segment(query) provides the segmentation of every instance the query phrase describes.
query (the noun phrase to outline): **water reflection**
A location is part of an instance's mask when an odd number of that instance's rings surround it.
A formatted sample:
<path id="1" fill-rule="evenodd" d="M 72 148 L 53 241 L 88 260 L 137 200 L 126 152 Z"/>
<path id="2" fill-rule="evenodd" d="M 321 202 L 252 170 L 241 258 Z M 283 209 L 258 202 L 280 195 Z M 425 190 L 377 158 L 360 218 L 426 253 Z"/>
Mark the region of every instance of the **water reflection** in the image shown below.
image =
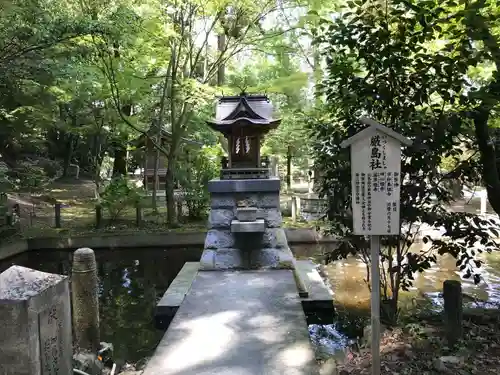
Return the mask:
<path id="1" fill-rule="evenodd" d="M 133 249 L 129 250 L 101 250 L 96 252 L 100 285 L 101 340 L 114 343 L 116 357 L 132 362 L 151 355 L 164 333 L 155 329 L 153 319 L 154 307 L 186 261 L 198 261 L 201 254 L 201 249 Z M 347 310 L 368 308 L 369 304 L 369 292 L 364 281 L 366 274 L 366 265 L 354 256 L 347 259 L 334 262 L 323 267 L 324 274 L 331 285 L 337 305 L 342 305 Z M 326 326 L 316 325 L 309 325 L 311 338 L 321 354 L 333 354 L 349 343 L 348 337 L 359 337 L 362 324 L 353 324 L 351 316 L 348 321 Z M 71 269 L 72 251 L 49 251 L 25 253 L 0 263 L 0 272 L 15 264 L 51 273 L 69 274 Z M 429 295 L 439 301 L 443 282 L 447 279 L 460 279 L 461 275 L 456 268 L 454 258 L 443 255 L 431 269 L 416 277 L 412 293 Z M 462 280 L 465 293 L 478 299 L 500 302 L 500 254 L 483 255 L 482 282 L 476 287 L 472 281 Z M 325 253 L 332 250 L 331 245 L 297 245 L 292 247 L 297 258 L 309 258 L 321 263 Z"/>
<path id="2" fill-rule="evenodd" d="M 476 286 L 472 279 L 462 279 L 463 275 L 456 266 L 456 259 L 449 255 L 439 256 L 437 262 L 431 268 L 420 274 L 415 275 L 414 285 L 411 291 L 413 295 L 425 295 L 431 297 L 438 297 L 444 281 L 450 279 L 462 281 L 463 292 L 479 301 L 487 301 L 493 303 L 500 303 L 500 254 L 497 252 L 489 254 L 482 254 L 479 259 L 484 261 L 482 267 L 478 270 L 481 274 L 481 282 Z M 363 305 L 367 306 L 370 296 L 369 291 L 364 280 L 366 276 L 366 266 L 358 257 L 349 257 L 349 258 L 337 261 L 322 267 L 323 271 L 331 285 L 337 303 L 346 307 L 358 308 Z M 293 246 L 294 252 L 298 258 L 310 258 L 321 264 L 325 253 L 333 249 L 332 245 L 319 245 L 315 247 L 305 245 Z M 423 248 L 421 244 L 415 244 L 411 251 L 419 251 Z"/>
<path id="3" fill-rule="evenodd" d="M 154 328 L 154 307 L 186 261 L 199 261 L 200 249 L 133 249 L 135 250 L 96 251 L 98 267 L 100 298 L 100 316 L 101 340 L 113 343 L 116 358 L 133 362 L 151 355 L 164 333 Z M 65 251 L 44 251 L 26 253 L 6 261 L 0 263 L 0 272 L 15 264 L 39 270 L 45 272 L 69 275 L 72 261 L 72 253 Z"/>

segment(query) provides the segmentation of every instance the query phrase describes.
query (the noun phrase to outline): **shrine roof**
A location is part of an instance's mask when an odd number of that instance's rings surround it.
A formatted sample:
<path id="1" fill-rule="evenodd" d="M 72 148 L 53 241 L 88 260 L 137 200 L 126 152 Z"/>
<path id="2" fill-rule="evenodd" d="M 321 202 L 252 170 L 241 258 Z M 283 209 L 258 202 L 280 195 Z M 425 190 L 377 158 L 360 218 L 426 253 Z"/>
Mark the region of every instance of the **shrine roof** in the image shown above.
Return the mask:
<path id="1" fill-rule="evenodd" d="M 250 95 L 243 93 L 238 96 L 228 96 L 219 98 L 216 107 L 216 112 L 215 119 L 210 122 L 215 123 L 228 123 L 232 120 L 246 119 L 249 123 L 262 123 L 260 124 L 270 123 L 276 121 L 273 117 L 273 107 L 268 97 L 264 95 Z"/>
<path id="2" fill-rule="evenodd" d="M 252 129 L 256 132 L 265 133 L 270 130 L 277 128 L 281 121 L 281 119 L 265 120 L 261 120 L 251 119 L 246 117 L 242 117 L 229 120 L 221 120 L 223 121 L 212 120 L 206 121 L 211 128 L 224 134 L 231 134 L 234 130 L 244 128 Z"/>
<path id="3" fill-rule="evenodd" d="M 358 120 L 364 124 L 369 125 L 368 127 L 355 134 L 355 135 L 343 141 L 340 145 L 343 148 L 347 147 L 358 141 L 363 139 L 371 135 L 376 131 L 383 133 L 392 138 L 400 142 L 400 143 L 408 146 L 412 144 L 412 140 L 406 137 L 383 125 L 372 119 L 366 117 L 362 117 Z"/>

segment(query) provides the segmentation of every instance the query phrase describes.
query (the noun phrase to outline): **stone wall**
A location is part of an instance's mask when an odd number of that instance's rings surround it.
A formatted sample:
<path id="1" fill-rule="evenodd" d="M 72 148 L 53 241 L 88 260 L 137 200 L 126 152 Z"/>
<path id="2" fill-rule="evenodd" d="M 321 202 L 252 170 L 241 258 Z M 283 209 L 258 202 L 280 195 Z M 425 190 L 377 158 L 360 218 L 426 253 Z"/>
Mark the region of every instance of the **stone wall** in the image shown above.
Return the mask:
<path id="1" fill-rule="evenodd" d="M 288 245 L 287 239 L 282 224 L 282 219 L 280 209 L 279 180 L 274 178 L 258 180 L 213 180 L 209 186 L 211 194 L 211 211 L 209 217 L 208 230 L 200 263 L 200 270 L 255 269 L 271 268 L 278 269 L 294 269 L 293 255 Z M 261 233 L 231 233 L 231 222 L 236 219 L 236 211 L 238 207 L 257 207 L 257 219 L 263 219 L 265 223 L 265 231 Z"/>

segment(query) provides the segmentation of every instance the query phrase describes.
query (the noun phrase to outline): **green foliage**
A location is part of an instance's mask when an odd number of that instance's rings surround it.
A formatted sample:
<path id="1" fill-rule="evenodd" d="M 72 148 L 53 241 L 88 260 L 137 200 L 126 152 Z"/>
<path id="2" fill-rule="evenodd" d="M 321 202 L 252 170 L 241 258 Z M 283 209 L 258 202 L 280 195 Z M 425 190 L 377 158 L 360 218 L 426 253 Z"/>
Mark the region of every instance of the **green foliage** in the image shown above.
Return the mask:
<path id="1" fill-rule="evenodd" d="M 42 166 L 40 166 L 29 161 L 23 161 L 18 163 L 17 167 L 9 171 L 10 178 L 18 189 L 26 189 L 30 191 L 35 191 L 40 190 L 46 186 L 50 181 L 50 179 L 47 173 Z"/>
<path id="2" fill-rule="evenodd" d="M 13 184 L 8 174 L 8 167 L 2 162 L 0 162 L 0 193 L 5 194 L 10 190 L 13 188 Z"/>
<path id="3" fill-rule="evenodd" d="M 48 178 L 52 179 L 60 177 L 62 173 L 62 168 L 61 164 L 57 161 L 46 158 L 40 158 L 37 163 L 37 166 L 43 169 L 44 173 L 46 174 Z"/>
<path id="4" fill-rule="evenodd" d="M 8 199 L 7 192 L 14 187 L 7 173 L 8 170 L 4 164 L 0 162 L 0 233 L 4 234 L 4 232 L 10 230 L 7 226 L 8 214 Z"/>
<path id="5" fill-rule="evenodd" d="M 401 236 L 383 237 L 381 260 L 388 278 L 384 286 L 384 297 L 392 302 L 392 315 L 396 314 L 399 289 L 407 290 L 412 284 L 413 274 L 427 269 L 436 259 L 436 254 L 449 253 L 457 258 L 457 266 L 477 282 L 481 279 L 475 267 L 481 264 L 474 258 L 474 254 L 498 248 L 490 235 L 497 234 L 498 225 L 495 221 L 464 213 L 448 211 L 447 206 L 452 200 L 452 194 L 443 183 L 450 180 L 462 183 L 475 183 L 480 170 L 476 158 L 462 158 L 465 150 L 474 150 L 474 142 L 469 136 L 470 123 L 462 111 L 461 96 L 467 83 L 463 66 L 457 65 L 447 51 L 431 48 L 435 40 L 434 30 L 422 26 L 420 14 L 407 8 L 407 2 L 395 1 L 382 8 L 375 1 L 362 5 L 351 4 L 350 12 L 332 22 L 326 22 L 316 30 L 316 41 L 324 48 L 327 65 L 327 77 L 323 83 L 323 90 L 327 100 L 326 106 L 311 113 L 308 121 L 311 134 L 315 139 L 316 164 L 322 175 L 321 193 L 329 198 L 330 231 L 345 237 L 342 246 L 331 253 L 331 260 L 361 253 L 367 260 L 369 255 L 367 239 L 352 234 L 351 190 L 349 150 L 340 148 L 340 142 L 364 128 L 356 120 L 362 116 L 372 117 L 413 140 L 413 145 L 404 149 L 402 156 L 401 217 L 402 230 Z M 424 251 L 418 252 L 409 251 L 418 234 L 421 224 L 444 229 L 442 237 L 424 236 L 424 242 L 430 244 L 431 252 Z M 440 169 L 441 163 L 450 157 L 455 161 L 455 169 L 444 172 Z"/>
<path id="6" fill-rule="evenodd" d="M 179 169 L 178 176 L 178 180 L 184 195 L 184 199 L 187 206 L 189 219 L 200 219 L 206 217 L 210 204 L 210 196 L 208 192 L 208 182 L 217 176 L 220 168 L 219 157 L 222 152 L 221 147 L 203 147 L 202 151 L 192 152 L 186 157 L 185 168 Z"/>
<path id="7" fill-rule="evenodd" d="M 266 44 L 266 53 L 254 53 L 252 59 L 240 69 L 232 71 L 228 76 L 228 84 L 238 94 L 242 87 L 248 92 L 267 92 L 282 121 L 279 127 L 268 134 L 265 139 L 262 149 L 263 154 L 272 155 L 280 157 L 282 163 L 286 163 L 287 153 L 291 151 L 295 164 L 306 165 L 309 154 L 309 144 L 307 135 L 304 128 L 304 111 L 310 104 L 305 94 L 309 79 L 308 74 L 302 71 L 300 61 L 295 51 L 294 41 L 284 36 L 274 38 Z M 273 54 L 273 59 L 269 59 L 269 54 Z"/>
<path id="8" fill-rule="evenodd" d="M 118 176 L 113 179 L 106 187 L 100 198 L 100 203 L 104 209 L 108 211 L 111 222 L 116 221 L 125 208 L 135 206 L 139 201 L 141 197 L 141 190 L 134 185 L 134 183 L 123 176 Z"/>

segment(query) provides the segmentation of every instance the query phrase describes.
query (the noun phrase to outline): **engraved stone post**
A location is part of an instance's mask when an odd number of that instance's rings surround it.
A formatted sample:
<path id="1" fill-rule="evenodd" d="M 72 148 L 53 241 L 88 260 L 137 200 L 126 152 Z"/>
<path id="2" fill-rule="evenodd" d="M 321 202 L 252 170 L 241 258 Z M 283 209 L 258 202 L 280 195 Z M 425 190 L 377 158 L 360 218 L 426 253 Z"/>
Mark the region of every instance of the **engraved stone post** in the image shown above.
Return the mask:
<path id="1" fill-rule="evenodd" d="M 72 292 L 73 322 L 75 338 L 75 344 L 79 350 L 87 350 L 95 354 L 99 349 L 99 344 L 100 340 L 99 333 L 99 314 L 98 291 L 98 282 L 97 269 L 94 251 L 89 248 L 82 248 L 74 251 L 72 275 Z"/>
<path id="2" fill-rule="evenodd" d="M 69 285 L 67 277 L 59 275 L 46 273 L 19 266 L 12 266 L 0 275 L 0 321 L 2 325 L 0 344 L 0 374 L 25 375 L 53 375 L 72 374 L 72 353 L 71 320 Z"/>

